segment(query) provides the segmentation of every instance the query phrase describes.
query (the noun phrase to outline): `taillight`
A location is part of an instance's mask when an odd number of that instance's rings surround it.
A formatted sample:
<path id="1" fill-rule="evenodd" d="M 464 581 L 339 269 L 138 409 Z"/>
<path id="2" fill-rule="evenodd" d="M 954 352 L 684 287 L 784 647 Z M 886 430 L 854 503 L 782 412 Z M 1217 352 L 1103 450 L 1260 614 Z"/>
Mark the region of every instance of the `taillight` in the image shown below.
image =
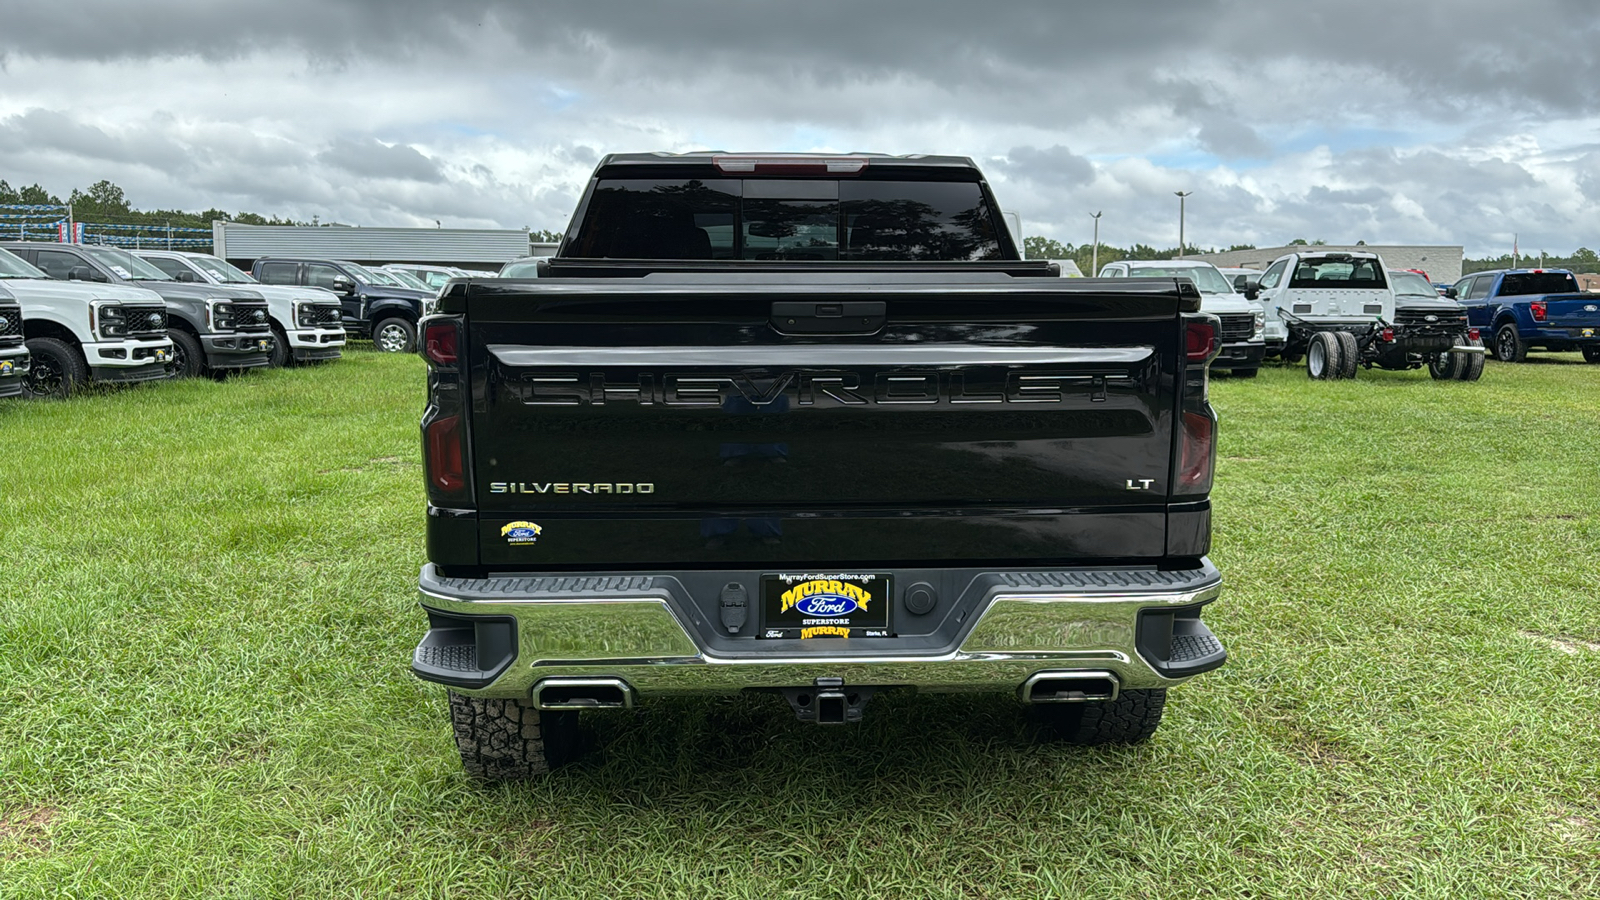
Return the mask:
<path id="1" fill-rule="evenodd" d="M 1212 487 L 1215 452 L 1215 422 L 1208 414 L 1194 411 L 1185 411 L 1182 415 L 1182 435 L 1179 459 L 1179 468 L 1175 494 L 1207 494 Z"/>
<path id="2" fill-rule="evenodd" d="M 1481 341 L 1481 334 L 1478 328 L 1471 328 L 1469 331 L 1469 340 L 1474 341 Z"/>
<path id="3" fill-rule="evenodd" d="M 425 472 L 429 501 L 434 506 L 442 508 L 467 508 L 472 502 L 467 414 L 469 410 L 464 397 L 466 388 L 460 364 L 466 348 L 461 319 L 437 315 L 424 320 L 422 339 L 422 354 L 428 363 L 428 405 L 422 420 Z"/>
<path id="4" fill-rule="evenodd" d="M 428 321 L 424 333 L 424 355 L 429 361 L 442 366 L 455 366 L 458 358 L 459 331 L 455 320 Z"/>
<path id="5" fill-rule="evenodd" d="M 1381 338 L 1383 342 L 1392 343 L 1395 339 L 1395 333 L 1393 328 L 1384 328 L 1381 333 Z"/>
<path id="6" fill-rule="evenodd" d="M 1181 370 L 1180 389 L 1171 491 L 1173 495 L 1206 495 L 1211 489 L 1215 455 L 1215 415 L 1209 403 L 1209 363 L 1220 349 L 1219 320 L 1207 315 L 1184 316 L 1186 365 Z"/>
<path id="7" fill-rule="evenodd" d="M 1535 300 L 1530 303 L 1530 309 L 1532 316 L 1535 321 L 1545 321 L 1547 316 L 1547 304 L 1545 300 Z"/>
<path id="8" fill-rule="evenodd" d="M 451 495 L 461 493 L 467 485 L 464 462 L 464 444 L 461 427 L 461 416 L 453 415 L 436 419 L 426 425 L 426 457 L 429 486 L 443 494 Z"/>
<path id="9" fill-rule="evenodd" d="M 1215 320 L 1208 318 L 1200 318 L 1187 321 L 1185 332 L 1185 346 L 1186 354 L 1188 362 L 1205 362 L 1219 351 L 1221 344 Z"/>

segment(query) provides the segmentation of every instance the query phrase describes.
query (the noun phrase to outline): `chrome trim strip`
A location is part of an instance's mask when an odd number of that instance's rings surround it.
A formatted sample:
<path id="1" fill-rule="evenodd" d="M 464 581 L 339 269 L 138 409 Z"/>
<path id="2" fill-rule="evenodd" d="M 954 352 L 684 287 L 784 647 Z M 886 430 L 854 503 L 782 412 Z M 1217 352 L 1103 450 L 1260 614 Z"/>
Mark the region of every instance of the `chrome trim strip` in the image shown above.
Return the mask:
<path id="1" fill-rule="evenodd" d="M 1139 364 L 1154 356 L 1153 346 L 1105 347 L 1027 347 L 956 344 L 806 345 L 743 346 L 720 348 L 698 347 L 579 347 L 490 344 L 487 349 L 500 364 L 515 367 L 571 367 L 587 371 L 605 367 L 644 366 L 677 368 L 700 367 L 753 367 L 894 366 Z"/>

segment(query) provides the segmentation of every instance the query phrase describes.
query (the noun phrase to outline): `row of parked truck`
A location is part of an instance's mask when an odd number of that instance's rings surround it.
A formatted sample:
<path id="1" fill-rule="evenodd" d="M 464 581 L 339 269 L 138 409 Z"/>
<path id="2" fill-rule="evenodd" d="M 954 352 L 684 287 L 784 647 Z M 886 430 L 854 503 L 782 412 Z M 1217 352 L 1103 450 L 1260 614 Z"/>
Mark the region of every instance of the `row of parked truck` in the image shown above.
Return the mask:
<path id="1" fill-rule="evenodd" d="M 12 241 L 0 243 L 0 396 L 64 397 L 88 383 L 129 383 L 338 359 L 348 337 L 371 338 L 379 350 L 408 353 L 415 348 L 416 323 L 434 292 L 421 282 L 414 288 L 399 278 L 403 273 L 385 272 L 334 259 L 258 259 L 249 274 L 212 255 L 159 250 L 128 250 L 106 246 Z"/>
<path id="2" fill-rule="evenodd" d="M 1520 363 L 1531 349 L 1581 351 L 1586 361 L 1600 364 L 1600 295 L 1581 292 L 1575 276 L 1566 270 L 1514 269 L 1473 273 L 1441 293 L 1418 272 L 1388 268 L 1377 253 L 1311 250 L 1284 255 L 1264 270 L 1221 270 L 1201 261 L 1122 261 L 1103 266 L 1100 277 L 1189 277 L 1205 297 L 1205 309 L 1222 321 L 1223 348 L 1213 366 L 1243 377 L 1253 377 L 1264 359 L 1277 358 L 1293 364 L 1305 359 L 1308 375 L 1315 379 L 1353 378 L 1361 367 L 1402 370 L 1426 367 L 1435 379 L 1477 381 L 1488 357 Z"/>

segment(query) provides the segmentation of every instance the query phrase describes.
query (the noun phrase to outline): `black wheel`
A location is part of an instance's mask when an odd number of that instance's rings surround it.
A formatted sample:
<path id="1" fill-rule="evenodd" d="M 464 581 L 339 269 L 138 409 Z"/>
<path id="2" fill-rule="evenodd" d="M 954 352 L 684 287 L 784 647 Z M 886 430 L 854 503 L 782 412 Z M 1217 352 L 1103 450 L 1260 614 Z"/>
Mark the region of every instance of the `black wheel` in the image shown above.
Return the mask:
<path id="1" fill-rule="evenodd" d="M 292 352 L 284 332 L 274 323 L 272 330 L 274 341 L 274 346 L 269 356 L 269 368 L 280 368 L 290 365 L 292 361 Z"/>
<path id="2" fill-rule="evenodd" d="M 31 368 L 22 381 L 23 395 L 33 399 L 63 399 L 71 395 L 78 386 L 87 383 L 89 377 L 87 364 L 77 348 L 63 341 L 52 338 L 34 338 L 24 342 L 31 357 Z"/>
<path id="3" fill-rule="evenodd" d="M 1340 359 L 1341 365 L 1338 377 L 1348 379 L 1355 379 L 1361 358 L 1360 346 L 1355 336 L 1348 332 L 1335 332 L 1335 337 L 1339 344 L 1341 355 Z"/>
<path id="4" fill-rule="evenodd" d="M 1435 380 L 1454 380 L 1461 378 L 1461 363 L 1464 355 L 1450 352 L 1429 353 L 1427 366 L 1430 376 Z"/>
<path id="5" fill-rule="evenodd" d="M 382 352 L 395 353 L 410 353 L 415 347 L 415 326 L 406 319 L 395 317 L 379 321 L 373 328 L 373 340 L 375 348 Z"/>
<path id="6" fill-rule="evenodd" d="M 1501 361 L 1518 363 L 1526 361 L 1527 346 L 1521 339 L 1514 323 L 1503 324 L 1496 332 L 1495 339 L 1496 358 Z"/>
<path id="7" fill-rule="evenodd" d="M 1315 380 L 1332 380 L 1340 377 L 1342 370 L 1342 347 L 1331 332 L 1319 332 L 1314 334 L 1307 348 L 1306 358 L 1308 376 Z"/>
<path id="8" fill-rule="evenodd" d="M 1167 690 L 1163 688 L 1139 690 L 1125 690 L 1113 701 L 1082 703 L 1038 704 L 1029 708 L 1047 738 L 1077 745 L 1131 744 L 1149 739 L 1158 729 L 1163 713 Z"/>
<path id="9" fill-rule="evenodd" d="M 203 351 L 198 339 L 181 330 L 169 330 L 168 335 L 173 345 L 171 371 L 173 379 L 181 379 L 197 376 L 205 370 Z"/>
<path id="10" fill-rule="evenodd" d="M 1234 369 L 1230 370 L 1230 377 L 1235 378 L 1254 378 L 1258 376 L 1259 368 L 1249 368 L 1247 369 Z"/>
<path id="11" fill-rule="evenodd" d="M 1585 361 L 1592 364 L 1600 364 L 1600 345 L 1587 345 L 1582 348 L 1582 354 Z"/>
<path id="12" fill-rule="evenodd" d="M 494 779 L 521 779 L 543 775 L 572 758 L 578 744 L 577 711 L 540 711 L 529 701 L 518 699 L 484 699 L 450 692 L 449 697 L 450 718 L 464 770 L 472 776 Z"/>

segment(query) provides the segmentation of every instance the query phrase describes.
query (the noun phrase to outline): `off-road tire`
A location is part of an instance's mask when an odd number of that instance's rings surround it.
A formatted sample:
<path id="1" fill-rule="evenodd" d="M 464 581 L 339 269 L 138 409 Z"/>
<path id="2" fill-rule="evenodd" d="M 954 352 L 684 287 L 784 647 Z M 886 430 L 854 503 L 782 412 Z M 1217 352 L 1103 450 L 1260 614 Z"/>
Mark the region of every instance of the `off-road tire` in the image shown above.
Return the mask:
<path id="1" fill-rule="evenodd" d="M 1341 377 L 1343 368 L 1342 359 L 1342 348 L 1331 332 L 1318 332 L 1313 334 L 1306 351 L 1307 371 L 1309 378 L 1316 380 L 1331 380 Z"/>
<path id="2" fill-rule="evenodd" d="M 63 341 L 53 338 L 35 338 L 24 341 L 31 358 L 31 370 L 22 380 L 23 396 L 32 399 L 64 399 L 89 380 L 87 363 L 77 348 Z"/>
<path id="3" fill-rule="evenodd" d="M 1167 692 L 1165 688 L 1125 690 L 1113 701 L 1082 703 L 1039 704 L 1029 707 L 1045 738 L 1077 745 L 1134 744 L 1149 739 L 1158 729 L 1163 713 Z"/>
<path id="4" fill-rule="evenodd" d="M 1341 367 L 1338 377 L 1346 379 L 1352 379 L 1356 377 L 1361 355 L 1359 343 L 1353 334 L 1341 331 L 1335 333 L 1335 337 L 1339 344 Z"/>
<path id="5" fill-rule="evenodd" d="M 528 700 L 478 698 L 450 692 L 449 697 L 450 718 L 463 767 L 468 774 L 485 779 L 524 779 L 544 775 L 573 757 L 577 744 L 577 711 L 541 711 Z"/>
<path id="6" fill-rule="evenodd" d="M 274 347 L 269 356 L 268 368 L 283 368 L 293 364 L 292 350 L 288 342 L 285 332 L 274 323 L 271 328 L 274 341 Z"/>
<path id="7" fill-rule="evenodd" d="M 184 331 L 173 329 L 166 332 L 172 343 L 174 360 L 171 366 L 173 379 L 184 379 L 198 376 L 206 371 L 204 352 L 198 339 Z"/>
<path id="8" fill-rule="evenodd" d="M 372 337 L 374 348 L 381 352 L 398 353 L 410 353 L 416 349 L 416 329 L 414 324 L 404 318 L 391 317 L 379 321 L 373 326 Z"/>
<path id="9" fill-rule="evenodd" d="M 1600 364 L 1600 345 L 1587 345 L 1582 348 L 1582 354 L 1585 361 L 1592 364 Z"/>
<path id="10" fill-rule="evenodd" d="M 1496 356 L 1499 361 L 1519 363 L 1526 361 L 1527 345 L 1521 339 L 1515 324 L 1508 323 L 1499 327 L 1495 333 L 1495 340 Z"/>
<path id="11" fill-rule="evenodd" d="M 1230 377 L 1247 379 L 1257 377 L 1259 372 L 1259 368 L 1247 368 L 1243 369 L 1234 369 L 1230 370 Z"/>

